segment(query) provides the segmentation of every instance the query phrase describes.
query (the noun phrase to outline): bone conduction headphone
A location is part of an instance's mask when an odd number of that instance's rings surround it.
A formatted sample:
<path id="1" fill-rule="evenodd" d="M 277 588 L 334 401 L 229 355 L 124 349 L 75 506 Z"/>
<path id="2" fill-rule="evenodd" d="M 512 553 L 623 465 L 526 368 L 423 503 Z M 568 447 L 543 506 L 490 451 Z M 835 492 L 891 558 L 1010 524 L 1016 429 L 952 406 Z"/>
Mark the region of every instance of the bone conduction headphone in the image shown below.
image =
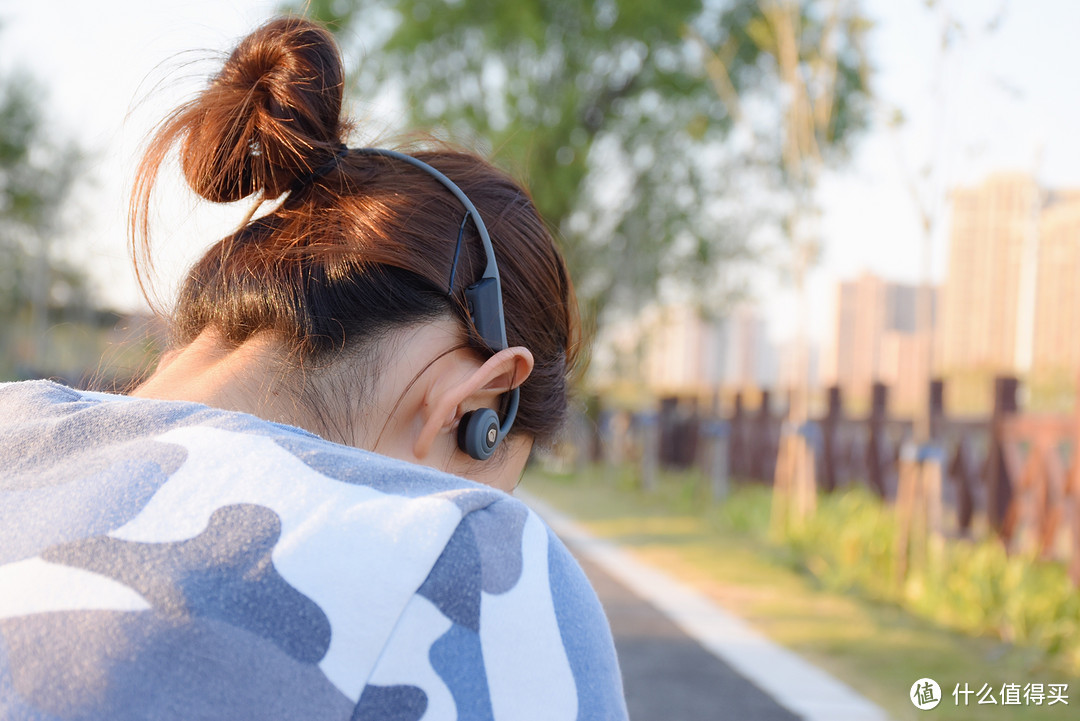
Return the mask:
<path id="1" fill-rule="evenodd" d="M 454 277 L 466 221 L 471 218 L 483 244 L 486 257 L 486 266 L 480 279 L 463 290 L 470 318 L 480 337 L 495 354 L 508 347 L 506 335 L 500 278 L 491 240 L 485 225 L 476 207 L 459 187 L 439 170 L 416 158 L 396 151 L 374 148 L 362 148 L 347 151 L 361 154 L 383 156 L 405 162 L 428 173 L 449 190 L 461 203 L 467 211 L 460 228 L 451 273 L 448 295 L 452 294 Z M 505 419 L 500 423 L 497 412 L 489 407 L 463 413 L 458 429 L 457 438 L 460 449 L 477 460 L 487 460 L 508 433 L 517 415 L 521 391 L 516 387 L 509 391 Z"/>

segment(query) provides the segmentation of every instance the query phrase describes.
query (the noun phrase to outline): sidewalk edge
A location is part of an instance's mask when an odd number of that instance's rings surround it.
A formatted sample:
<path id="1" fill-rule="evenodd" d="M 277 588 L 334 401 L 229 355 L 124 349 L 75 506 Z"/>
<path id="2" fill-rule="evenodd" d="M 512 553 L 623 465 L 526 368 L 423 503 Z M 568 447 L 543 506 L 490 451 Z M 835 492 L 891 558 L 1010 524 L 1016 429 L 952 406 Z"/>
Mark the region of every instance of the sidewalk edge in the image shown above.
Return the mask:
<path id="1" fill-rule="evenodd" d="M 569 546 L 603 569 L 662 612 L 691 637 L 785 707 L 809 721 L 889 721 L 884 711 L 842 682 L 788 650 L 770 641 L 739 618 L 717 605 L 698 591 L 662 572 L 638 561 L 612 542 L 594 537 L 569 517 L 531 494 L 519 489 L 514 494 L 538 513 Z"/>

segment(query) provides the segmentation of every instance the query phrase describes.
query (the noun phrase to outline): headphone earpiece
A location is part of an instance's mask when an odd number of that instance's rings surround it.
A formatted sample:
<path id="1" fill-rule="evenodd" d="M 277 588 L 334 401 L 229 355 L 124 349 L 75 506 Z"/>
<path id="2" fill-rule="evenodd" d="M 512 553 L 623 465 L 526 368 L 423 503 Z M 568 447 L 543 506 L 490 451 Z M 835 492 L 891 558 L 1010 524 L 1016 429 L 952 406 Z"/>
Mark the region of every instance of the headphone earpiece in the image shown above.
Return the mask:
<path id="1" fill-rule="evenodd" d="M 458 445 L 461 450 L 477 460 L 485 460 L 490 457 L 498 443 L 500 426 L 498 414 L 494 410 L 487 408 L 483 408 L 463 414 L 458 427 Z"/>

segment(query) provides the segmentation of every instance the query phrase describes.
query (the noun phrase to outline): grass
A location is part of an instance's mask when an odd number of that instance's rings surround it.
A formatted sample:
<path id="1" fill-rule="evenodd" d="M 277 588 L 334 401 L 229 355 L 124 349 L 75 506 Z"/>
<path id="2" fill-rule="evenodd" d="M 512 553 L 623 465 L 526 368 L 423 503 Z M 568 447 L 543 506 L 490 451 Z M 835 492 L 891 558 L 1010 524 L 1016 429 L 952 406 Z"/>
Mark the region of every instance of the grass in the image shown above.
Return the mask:
<path id="1" fill-rule="evenodd" d="M 761 486 L 740 486 L 722 506 L 708 503 L 694 474 L 667 476 L 652 495 L 637 490 L 629 473 L 594 467 L 573 476 L 529 470 L 523 487 L 576 519 L 596 535 L 619 542 L 638 557 L 690 583 L 773 639 L 833 674 L 876 703 L 897 721 L 931 713 L 945 719 L 1062 719 L 1074 717 L 1080 704 L 1080 680 L 1035 649 L 962 634 L 901 610 L 898 606 L 825 586 L 806 567 L 805 558 L 767 541 L 769 491 Z M 999 694 L 1004 683 L 1069 683 L 1070 706 L 1001 706 L 978 706 L 974 694 L 968 707 L 955 705 L 952 692 L 957 683 L 978 691 L 986 682 Z M 927 676 L 939 681 L 945 698 L 933 712 L 919 712 L 907 698 L 912 682 Z"/>

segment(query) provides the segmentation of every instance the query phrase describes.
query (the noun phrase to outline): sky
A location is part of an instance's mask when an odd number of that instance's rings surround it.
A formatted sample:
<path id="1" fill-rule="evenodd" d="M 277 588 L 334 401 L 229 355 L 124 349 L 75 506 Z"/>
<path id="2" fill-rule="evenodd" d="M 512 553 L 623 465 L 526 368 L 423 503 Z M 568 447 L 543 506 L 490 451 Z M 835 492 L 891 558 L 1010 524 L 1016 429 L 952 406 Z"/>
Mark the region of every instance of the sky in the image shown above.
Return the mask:
<path id="1" fill-rule="evenodd" d="M 776 341 L 793 336 L 800 304 L 807 308 L 811 338 L 827 343 L 832 318 L 831 297 L 835 284 L 866 270 L 897 281 L 918 282 L 923 269 L 922 235 L 911 183 L 941 207 L 931 249 L 933 279 L 944 277 L 947 252 L 947 189 L 980 182 L 989 172 L 1019 170 L 1034 173 L 1046 188 L 1080 187 L 1080 83 L 1075 74 L 1080 64 L 1080 2 L 1073 0 L 953 0 L 928 10 L 922 0 L 863 0 L 863 8 L 876 25 L 868 37 L 878 121 L 857 145 L 849 164 L 826 175 L 820 185 L 822 258 L 809 277 L 807 298 L 800 301 L 776 273 L 763 268 L 755 280 L 756 297 Z M 105 298 L 116 307 L 129 310 L 141 304 L 127 256 L 125 222 L 128 189 L 142 142 L 153 125 L 194 87 L 190 79 L 209 67 L 185 63 L 229 50 L 236 40 L 269 16 L 278 3 L 259 0 L 101 0 L 97 2 L 0 0 L 0 72 L 23 67 L 41 80 L 48 113 L 58 137 L 75 137 L 92 152 L 87 172 L 94 182 L 81 189 L 67 211 L 72 221 L 66 248 L 92 271 Z M 160 266 L 179 269 L 241 218 L 246 208 L 208 211 L 177 201 L 167 211 Z M 943 11 L 961 27 L 947 53 L 939 51 Z M 897 129 L 884 121 L 895 107 L 907 120 Z M 172 274 L 158 288 L 167 298 L 179 274 Z"/>

